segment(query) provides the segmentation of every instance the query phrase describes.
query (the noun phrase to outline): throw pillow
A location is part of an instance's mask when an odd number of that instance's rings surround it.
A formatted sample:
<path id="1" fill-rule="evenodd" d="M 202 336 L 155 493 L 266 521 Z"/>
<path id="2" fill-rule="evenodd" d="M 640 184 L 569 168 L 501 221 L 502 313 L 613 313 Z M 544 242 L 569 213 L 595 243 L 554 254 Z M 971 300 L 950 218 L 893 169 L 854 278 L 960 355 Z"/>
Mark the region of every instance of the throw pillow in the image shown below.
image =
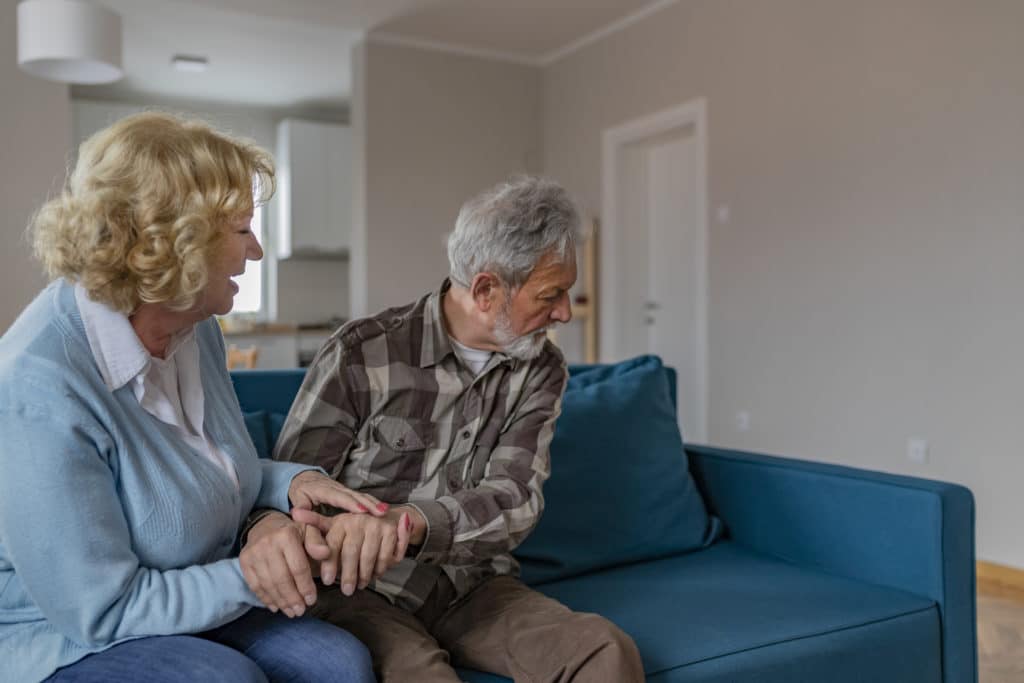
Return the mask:
<path id="1" fill-rule="evenodd" d="M 270 449 L 267 412 L 263 410 L 248 412 L 243 412 L 243 416 L 246 428 L 250 436 L 257 453 L 261 458 L 269 458 L 271 454 Z"/>
<path id="2" fill-rule="evenodd" d="M 570 377 L 551 447 L 551 476 L 544 486 L 546 509 L 537 527 L 515 553 L 522 566 L 524 580 L 534 585 L 614 566 L 682 553 L 705 547 L 715 540 L 720 525 L 709 515 L 690 475 L 666 370 L 656 356 L 643 356 L 617 364 L 583 367 Z"/>

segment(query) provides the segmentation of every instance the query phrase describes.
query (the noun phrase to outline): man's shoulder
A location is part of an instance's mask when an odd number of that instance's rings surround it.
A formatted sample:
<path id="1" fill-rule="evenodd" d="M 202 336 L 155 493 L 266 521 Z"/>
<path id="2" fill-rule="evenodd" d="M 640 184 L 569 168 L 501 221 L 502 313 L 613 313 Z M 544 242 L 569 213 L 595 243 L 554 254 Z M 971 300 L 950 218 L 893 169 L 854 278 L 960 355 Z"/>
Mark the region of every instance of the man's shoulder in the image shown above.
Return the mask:
<path id="1" fill-rule="evenodd" d="M 376 340 L 383 341 L 390 336 L 411 334 L 415 328 L 423 329 L 414 323 L 418 320 L 422 320 L 428 294 L 415 301 L 405 305 L 386 309 L 372 316 L 354 319 L 346 323 L 335 332 L 334 336 L 344 349 L 354 349 Z"/>
<path id="2" fill-rule="evenodd" d="M 567 369 L 567 364 L 564 355 L 560 348 L 548 338 L 543 346 L 541 353 L 532 361 L 532 365 L 538 368 L 559 369 Z"/>
<path id="3" fill-rule="evenodd" d="M 526 369 L 525 387 L 531 390 L 544 386 L 562 385 L 563 390 L 568 378 L 567 363 L 561 350 L 550 339 L 545 342 L 540 353 L 528 362 Z"/>

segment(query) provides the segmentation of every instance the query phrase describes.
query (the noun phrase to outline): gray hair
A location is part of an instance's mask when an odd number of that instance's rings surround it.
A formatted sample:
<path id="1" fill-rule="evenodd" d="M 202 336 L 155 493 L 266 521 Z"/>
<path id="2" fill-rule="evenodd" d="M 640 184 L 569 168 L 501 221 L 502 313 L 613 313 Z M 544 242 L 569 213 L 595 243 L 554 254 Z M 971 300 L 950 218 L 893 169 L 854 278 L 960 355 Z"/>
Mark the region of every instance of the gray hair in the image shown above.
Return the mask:
<path id="1" fill-rule="evenodd" d="M 580 220 L 576 205 L 564 188 L 551 180 L 530 176 L 518 176 L 485 191 L 463 204 L 457 219 L 455 229 L 447 241 L 451 280 L 462 287 L 469 287 L 475 275 L 482 272 L 493 272 L 512 290 L 521 287 L 540 260 L 552 250 L 564 261 L 574 251 Z"/>

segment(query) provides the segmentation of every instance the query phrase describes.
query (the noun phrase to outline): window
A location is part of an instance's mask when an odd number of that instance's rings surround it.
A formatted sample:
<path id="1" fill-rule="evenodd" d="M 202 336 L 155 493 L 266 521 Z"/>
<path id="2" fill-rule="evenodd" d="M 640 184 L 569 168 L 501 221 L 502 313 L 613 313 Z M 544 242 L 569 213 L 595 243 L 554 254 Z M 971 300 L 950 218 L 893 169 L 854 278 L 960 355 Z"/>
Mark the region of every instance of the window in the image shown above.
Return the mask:
<path id="1" fill-rule="evenodd" d="M 234 305 L 232 313 L 247 314 L 258 314 L 262 312 L 263 304 L 263 260 L 258 261 L 247 261 L 244 274 L 234 279 L 240 288 L 234 299 Z M 265 206 L 257 206 L 253 213 L 251 229 L 257 239 L 264 248 L 263 221 Z"/>

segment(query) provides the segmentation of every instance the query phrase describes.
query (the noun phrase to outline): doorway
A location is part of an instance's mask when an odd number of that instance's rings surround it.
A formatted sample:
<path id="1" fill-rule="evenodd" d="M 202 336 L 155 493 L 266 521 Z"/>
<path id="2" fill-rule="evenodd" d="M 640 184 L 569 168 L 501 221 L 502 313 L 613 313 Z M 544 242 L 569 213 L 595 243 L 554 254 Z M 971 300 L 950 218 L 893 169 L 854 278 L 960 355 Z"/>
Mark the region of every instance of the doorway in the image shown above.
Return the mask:
<path id="1" fill-rule="evenodd" d="M 702 99 L 606 130 L 603 137 L 603 247 L 601 251 L 601 277 L 600 346 L 605 363 L 647 353 L 657 354 L 678 373 L 678 416 L 685 440 L 696 444 L 707 440 L 707 235 L 706 164 L 707 132 L 705 103 Z"/>

